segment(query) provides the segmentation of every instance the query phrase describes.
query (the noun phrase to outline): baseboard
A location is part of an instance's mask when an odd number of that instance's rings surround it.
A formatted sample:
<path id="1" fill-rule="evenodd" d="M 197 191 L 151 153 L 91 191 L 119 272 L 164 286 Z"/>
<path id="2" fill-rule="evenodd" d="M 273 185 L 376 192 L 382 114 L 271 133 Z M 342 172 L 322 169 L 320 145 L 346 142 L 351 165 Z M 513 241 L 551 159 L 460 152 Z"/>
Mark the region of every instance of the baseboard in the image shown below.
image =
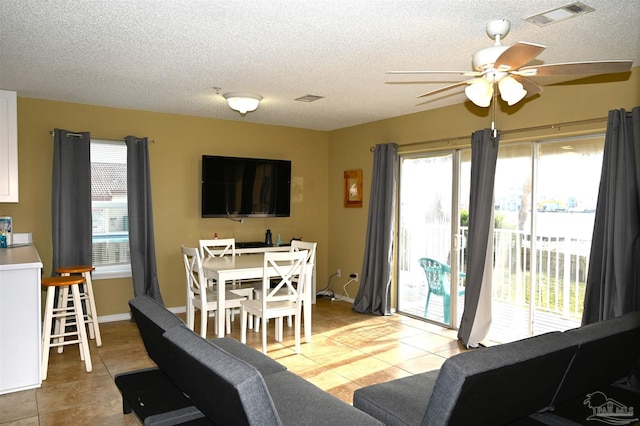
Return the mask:
<path id="1" fill-rule="evenodd" d="M 131 314 L 129 313 L 120 313 L 122 314 L 117 314 L 102 316 L 98 316 L 98 323 L 105 323 L 121 321 L 127 321 L 131 319 Z"/>
<path id="2" fill-rule="evenodd" d="M 122 313 L 102 316 L 98 316 L 98 323 L 105 323 L 121 321 L 127 321 L 131 320 L 131 316 L 130 311 L 126 313 Z M 177 307 L 172 307 L 166 309 L 175 314 L 182 313 L 186 313 L 186 306 L 181 306 Z"/>
<path id="3" fill-rule="evenodd" d="M 186 306 L 179 306 L 181 307 L 177 307 L 167 308 L 169 311 L 175 314 L 181 313 L 185 313 L 186 311 Z"/>
<path id="4" fill-rule="evenodd" d="M 121 313 L 117 314 L 102 316 L 98 316 L 98 323 L 106 323 L 120 321 L 130 321 L 131 317 L 130 313 Z M 182 306 L 178 307 L 174 307 L 166 308 L 170 311 L 175 314 L 182 313 L 186 313 L 186 306 Z M 338 301 L 342 301 L 347 302 L 353 304 L 354 299 L 343 296 L 339 296 L 335 299 Z M 395 313 L 397 309 L 392 308 L 391 312 Z"/>
<path id="5" fill-rule="evenodd" d="M 323 293 L 319 293 L 316 297 L 321 298 L 333 301 L 340 301 L 347 302 L 353 304 L 354 300 L 343 295 L 334 295 Z"/>

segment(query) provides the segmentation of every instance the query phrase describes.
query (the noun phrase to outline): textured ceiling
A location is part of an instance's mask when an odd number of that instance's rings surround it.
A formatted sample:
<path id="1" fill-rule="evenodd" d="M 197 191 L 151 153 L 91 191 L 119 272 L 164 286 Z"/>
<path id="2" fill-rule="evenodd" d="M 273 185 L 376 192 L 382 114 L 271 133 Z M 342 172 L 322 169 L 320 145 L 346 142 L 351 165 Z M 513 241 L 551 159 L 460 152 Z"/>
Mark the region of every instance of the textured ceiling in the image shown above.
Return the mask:
<path id="1" fill-rule="evenodd" d="M 631 59 L 634 67 L 640 65 L 640 9 L 638 0 L 582 0 L 596 11 L 542 28 L 524 21 L 525 17 L 570 3 L 557 0 L 442 0 L 420 1 L 385 0 L 297 1 L 251 0 L 238 1 L 170 0 L 1 0 L 0 5 L 0 88 L 17 91 L 20 97 L 46 99 L 323 130 L 330 130 L 463 102 L 464 97 L 459 90 L 425 100 L 415 96 L 459 80 L 454 76 L 396 76 L 385 74 L 391 70 L 470 70 L 473 52 L 492 45 L 484 30 L 488 20 L 509 19 L 513 27 L 504 44 L 526 41 L 548 46 L 538 58 L 543 63 L 615 59 Z M 250 91 L 265 97 L 258 109 L 244 117 L 229 109 L 221 94 L 232 91 Z M 310 94 L 325 97 L 309 104 L 293 99 Z M 386 84 L 420 80 L 422 84 Z"/>

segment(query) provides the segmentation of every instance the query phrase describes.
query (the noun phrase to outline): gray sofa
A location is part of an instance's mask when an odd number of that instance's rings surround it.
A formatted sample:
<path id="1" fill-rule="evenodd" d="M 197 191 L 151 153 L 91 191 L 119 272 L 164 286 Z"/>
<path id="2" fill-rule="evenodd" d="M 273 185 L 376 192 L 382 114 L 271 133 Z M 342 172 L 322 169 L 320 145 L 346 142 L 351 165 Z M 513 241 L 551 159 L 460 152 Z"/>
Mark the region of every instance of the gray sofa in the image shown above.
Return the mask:
<path id="1" fill-rule="evenodd" d="M 137 324 L 146 349 L 151 359 L 157 364 L 157 368 L 136 371 L 117 375 L 115 381 L 122 394 L 124 413 L 134 411 L 147 425 L 193 424 L 248 425 L 381 425 L 376 419 L 331 395 L 289 371 L 281 364 L 258 351 L 230 338 L 206 340 L 187 328 L 180 319 L 149 297 L 143 296 L 132 299 L 129 303 L 133 317 Z"/>
<path id="2" fill-rule="evenodd" d="M 615 319 L 585 326 L 565 332 L 553 332 L 507 344 L 461 353 L 446 360 L 441 369 L 358 389 L 354 394 L 354 406 L 378 419 L 387 425 L 464 425 L 477 424 L 486 425 L 519 424 L 578 424 L 585 421 L 584 410 L 577 415 L 577 422 L 560 414 L 570 411 L 559 409 L 571 404 L 581 405 L 587 395 L 628 376 L 634 370 L 640 355 L 640 313 L 634 312 Z M 640 401 L 636 392 L 629 391 L 631 401 Z"/>

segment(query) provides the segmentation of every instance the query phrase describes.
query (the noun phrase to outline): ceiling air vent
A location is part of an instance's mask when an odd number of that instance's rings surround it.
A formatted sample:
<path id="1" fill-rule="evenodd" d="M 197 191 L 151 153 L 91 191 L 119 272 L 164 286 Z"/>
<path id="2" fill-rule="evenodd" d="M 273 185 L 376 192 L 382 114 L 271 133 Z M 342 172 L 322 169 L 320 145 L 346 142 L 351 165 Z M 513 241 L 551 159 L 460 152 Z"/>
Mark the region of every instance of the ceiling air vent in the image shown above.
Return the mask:
<path id="1" fill-rule="evenodd" d="M 595 9 L 580 2 L 575 2 L 570 4 L 531 16 L 524 19 L 526 21 L 539 26 L 544 26 L 595 11 Z"/>
<path id="2" fill-rule="evenodd" d="M 307 102 L 313 102 L 318 100 L 324 98 L 323 96 L 313 95 L 306 95 L 295 99 L 296 101 Z"/>

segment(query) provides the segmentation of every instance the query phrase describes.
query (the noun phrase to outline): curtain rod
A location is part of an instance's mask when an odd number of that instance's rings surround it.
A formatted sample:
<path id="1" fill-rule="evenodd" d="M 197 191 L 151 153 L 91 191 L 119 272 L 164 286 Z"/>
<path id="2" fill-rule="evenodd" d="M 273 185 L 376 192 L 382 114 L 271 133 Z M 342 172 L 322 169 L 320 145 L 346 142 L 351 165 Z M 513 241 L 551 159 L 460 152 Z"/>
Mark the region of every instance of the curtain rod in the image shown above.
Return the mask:
<path id="1" fill-rule="evenodd" d="M 562 127 L 587 124 L 596 123 L 609 120 L 607 116 L 597 118 L 567 122 L 555 124 L 536 126 L 502 131 L 498 131 L 499 134 L 504 135 L 508 134 L 540 130 L 553 129 Z M 445 138 L 427 141 L 410 143 L 398 145 L 400 147 L 408 147 L 440 142 L 449 142 L 461 140 L 470 140 L 470 135 L 465 136 L 458 136 L 450 138 Z M 370 147 L 371 152 L 375 152 L 375 147 Z"/>
<path id="2" fill-rule="evenodd" d="M 118 142 L 125 142 L 125 139 L 118 139 L 99 137 L 91 137 L 98 140 L 102 140 Z M 67 133 L 67 137 L 72 136 L 78 137 L 82 136 L 81 134 L 68 132 L 70 133 Z M 51 130 L 49 134 L 53 136 L 55 135 L 55 131 Z M 155 143 L 155 140 L 151 140 L 148 142 Z M 136 140 L 140 140 L 139 138 Z"/>

